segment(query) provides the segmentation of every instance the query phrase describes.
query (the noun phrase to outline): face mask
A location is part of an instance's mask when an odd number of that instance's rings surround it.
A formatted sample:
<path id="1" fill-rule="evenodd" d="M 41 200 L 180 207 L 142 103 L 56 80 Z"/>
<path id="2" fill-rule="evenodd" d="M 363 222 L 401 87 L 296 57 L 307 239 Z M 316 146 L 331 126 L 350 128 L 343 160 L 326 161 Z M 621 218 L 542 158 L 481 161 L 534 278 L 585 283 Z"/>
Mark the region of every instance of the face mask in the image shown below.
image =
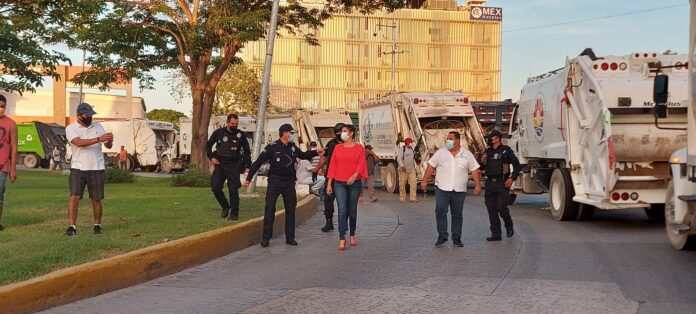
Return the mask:
<path id="1" fill-rule="evenodd" d="M 293 142 L 295 141 L 295 134 L 293 133 L 288 140 L 288 141 L 292 143 Z"/>
<path id="2" fill-rule="evenodd" d="M 341 140 L 346 141 L 350 138 L 349 137 L 348 132 L 342 132 L 340 136 L 341 136 Z"/>
<path id="3" fill-rule="evenodd" d="M 86 126 L 90 126 L 92 122 L 92 117 L 83 117 L 79 120 Z"/>
<path id="4" fill-rule="evenodd" d="M 312 151 L 316 151 L 317 148 L 315 147 L 310 147 L 311 152 Z"/>
<path id="5" fill-rule="evenodd" d="M 446 148 L 449 150 L 453 149 L 455 145 L 453 140 L 448 140 L 450 139 L 446 140 Z"/>
<path id="6" fill-rule="evenodd" d="M 238 126 L 234 125 L 236 126 L 229 126 L 229 129 L 233 131 L 238 129 Z"/>

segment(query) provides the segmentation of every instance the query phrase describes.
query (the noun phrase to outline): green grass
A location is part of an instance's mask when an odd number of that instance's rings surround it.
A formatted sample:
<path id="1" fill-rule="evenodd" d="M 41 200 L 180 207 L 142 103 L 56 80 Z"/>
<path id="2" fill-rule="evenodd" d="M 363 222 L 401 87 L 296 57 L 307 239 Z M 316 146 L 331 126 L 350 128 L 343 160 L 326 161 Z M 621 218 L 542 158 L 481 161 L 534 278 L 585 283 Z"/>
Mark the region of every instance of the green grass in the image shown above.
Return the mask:
<path id="1" fill-rule="evenodd" d="M 93 222 L 91 206 L 85 190 L 85 199 L 80 202 L 76 237 L 67 237 L 63 235 L 67 226 L 68 176 L 63 174 L 33 171 L 18 171 L 18 180 L 14 185 L 8 182 L 4 203 L 3 225 L 7 228 L 0 232 L 0 285 L 28 279 L 59 269 L 120 254 L 137 249 L 230 225 L 236 222 L 220 219 L 219 206 L 208 188 L 175 188 L 170 186 L 172 179 L 165 179 L 138 177 L 134 184 L 107 184 L 102 223 L 104 234 L 92 235 Z M 264 189 L 258 189 L 262 197 L 240 199 L 240 222 L 263 215 L 263 201 Z"/>

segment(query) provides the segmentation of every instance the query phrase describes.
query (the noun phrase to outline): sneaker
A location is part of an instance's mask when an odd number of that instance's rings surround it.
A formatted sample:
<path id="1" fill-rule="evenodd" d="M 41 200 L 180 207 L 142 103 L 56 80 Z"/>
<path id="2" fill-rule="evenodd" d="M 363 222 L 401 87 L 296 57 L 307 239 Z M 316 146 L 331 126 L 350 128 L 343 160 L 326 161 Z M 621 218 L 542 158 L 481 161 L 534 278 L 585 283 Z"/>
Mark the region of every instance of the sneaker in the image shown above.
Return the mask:
<path id="1" fill-rule="evenodd" d="M 239 218 L 239 217 L 238 213 L 230 213 L 228 219 L 231 220 L 238 220 Z"/>
<path id="2" fill-rule="evenodd" d="M 444 245 L 448 240 L 447 238 L 443 237 L 440 236 L 435 244 L 435 247 L 440 247 Z"/>
<path id="3" fill-rule="evenodd" d="M 463 247 L 463 244 L 459 238 L 453 238 L 453 247 Z"/>
<path id="4" fill-rule="evenodd" d="M 221 218 L 223 219 L 227 217 L 228 217 L 230 209 L 229 208 L 225 208 L 221 210 Z"/>
<path id="5" fill-rule="evenodd" d="M 72 226 L 69 226 L 67 230 L 64 235 L 69 236 L 76 236 L 77 232 L 76 228 Z"/>
<path id="6" fill-rule="evenodd" d="M 94 225 L 94 234 L 100 234 L 102 233 L 102 229 L 101 225 Z"/>
<path id="7" fill-rule="evenodd" d="M 496 241 L 501 241 L 502 239 L 502 237 L 498 235 L 499 236 L 491 236 L 486 238 L 486 240 L 491 242 Z"/>
<path id="8" fill-rule="evenodd" d="M 515 229 L 510 229 L 505 231 L 507 231 L 507 237 L 509 238 L 513 237 L 515 233 L 514 230 Z"/>
<path id="9" fill-rule="evenodd" d="M 264 248 L 269 246 L 269 240 L 262 240 L 261 245 L 260 243 L 261 247 L 265 247 Z"/>
<path id="10" fill-rule="evenodd" d="M 286 244 L 289 245 L 293 246 L 297 246 L 299 244 L 293 239 L 288 239 L 287 241 L 286 239 Z"/>
<path id="11" fill-rule="evenodd" d="M 411 200 L 409 201 L 413 203 L 417 203 L 420 202 L 416 199 L 412 199 L 414 200 Z"/>

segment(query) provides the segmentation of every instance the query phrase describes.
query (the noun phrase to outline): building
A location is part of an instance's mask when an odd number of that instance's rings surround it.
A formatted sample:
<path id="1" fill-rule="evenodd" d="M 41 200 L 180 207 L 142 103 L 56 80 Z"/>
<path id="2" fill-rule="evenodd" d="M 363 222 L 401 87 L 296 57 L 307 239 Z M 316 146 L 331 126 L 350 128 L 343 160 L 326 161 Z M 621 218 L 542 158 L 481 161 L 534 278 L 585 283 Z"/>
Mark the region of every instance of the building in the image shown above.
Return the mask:
<path id="1" fill-rule="evenodd" d="M 486 101 L 498 100 L 500 96 L 500 64 L 502 9 L 485 7 L 485 1 L 468 1 L 464 6 L 457 6 L 456 0 L 424 1 L 413 0 L 409 8 L 390 13 L 383 12 L 368 16 L 356 14 L 336 16 L 325 22 L 325 26 L 318 31 L 319 46 L 310 46 L 300 37 L 281 31 L 281 36 L 276 38 L 271 79 L 271 104 L 283 108 L 344 108 L 357 112 L 359 100 L 381 96 L 393 89 L 397 91 L 427 91 L 460 90 L 473 100 Z M 265 41 L 247 43 L 240 54 L 241 58 L 258 72 L 261 78 L 266 47 Z M 311 0 L 299 1 L 308 6 L 316 5 L 322 1 Z M 392 38 L 395 43 L 393 81 L 392 76 Z"/>

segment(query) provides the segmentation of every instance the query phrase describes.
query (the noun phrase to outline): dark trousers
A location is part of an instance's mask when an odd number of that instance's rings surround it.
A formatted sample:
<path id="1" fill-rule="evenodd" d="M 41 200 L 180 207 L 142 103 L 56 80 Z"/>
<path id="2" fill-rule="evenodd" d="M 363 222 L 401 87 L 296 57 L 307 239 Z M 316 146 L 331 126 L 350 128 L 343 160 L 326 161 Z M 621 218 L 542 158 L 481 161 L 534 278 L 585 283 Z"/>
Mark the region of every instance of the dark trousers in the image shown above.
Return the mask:
<path id="1" fill-rule="evenodd" d="M 287 180 L 282 182 L 269 182 L 265 199 L 265 208 L 263 226 L 263 231 L 262 240 L 269 240 L 272 236 L 276 210 L 275 205 L 279 196 L 282 195 L 285 209 L 285 232 L 286 240 L 293 240 L 295 237 L 295 212 L 297 200 L 295 186 L 295 182 L 291 180 Z"/>
<path id="2" fill-rule="evenodd" d="M 343 181 L 334 181 L 334 193 L 337 200 L 338 208 L 338 214 L 339 236 L 340 240 L 345 240 L 345 236 L 348 226 L 350 230 L 350 237 L 355 235 L 357 220 L 357 209 L 359 197 L 362 190 L 362 184 L 361 180 L 356 180 L 353 184 L 349 185 Z"/>
<path id="3" fill-rule="evenodd" d="M 488 212 L 490 223 L 490 229 L 493 236 L 501 236 L 501 225 L 500 218 L 502 218 L 505 224 L 505 228 L 508 230 L 513 230 L 513 222 L 508 208 L 509 196 L 509 189 L 504 186 L 504 181 L 500 180 L 495 182 L 490 179 L 486 181 L 485 188 L 485 203 Z"/>
<path id="4" fill-rule="evenodd" d="M 448 238 L 448 231 L 447 233 L 448 221 L 447 216 L 448 208 L 451 213 L 451 217 L 452 223 L 451 227 L 452 237 L 457 239 L 461 239 L 463 220 L 463 207 L 466 195 L 466 192 L 445 191 L 438 188 L 437 187 L 435 193 L 436 201 L 435 208 L 437 228 L 439 236 L 444 238 Z"/>
<path id="5" fill-rule="evenodd" d="M 335 211 L 334 204 L 335 197 L 335 193 L 331 195 L 327 194 L 328 179 L 327 179 L 324 186 L 324 202 L 323 200 L 324 207 L 324 214 L 326 219 L 332 220 Z"/>
<path id="6" fill-rule="evenodd" d="M 211 187 L 214 195 L 222 209 L 230 208 L 230 215 L 239 215 L 239 189 L 241 185 L 240 178 L 239 163 L 235 162 L 230 163 L 222 163 L 216 166 L 211 177 Z M 229 197 L 229 203 L 223 191 L 224 182 L 227 182 Z"/>

